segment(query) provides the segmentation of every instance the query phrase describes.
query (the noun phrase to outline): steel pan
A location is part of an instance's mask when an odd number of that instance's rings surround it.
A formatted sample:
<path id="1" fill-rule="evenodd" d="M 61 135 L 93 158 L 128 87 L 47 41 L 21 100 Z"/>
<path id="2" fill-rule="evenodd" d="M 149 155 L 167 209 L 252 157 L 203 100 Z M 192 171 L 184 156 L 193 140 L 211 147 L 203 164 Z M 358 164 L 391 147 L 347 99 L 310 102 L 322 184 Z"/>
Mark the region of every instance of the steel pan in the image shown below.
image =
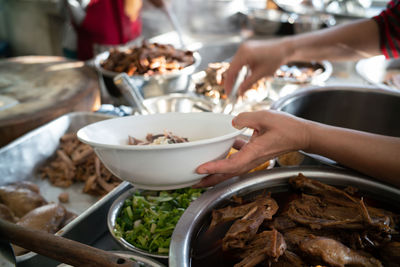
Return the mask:
<path id="1" fill-rule="evenodd" d="M 309 178 L 315 179 L 331 185 L 340 186 L 353 186 L 358 188 L 360 192 L 367 193 L 369 197 L 376 198 L 389 203 L 393 206 L 400 205 L 400 190 L 372 180 L 367 177 L 351 171 L 326 167 L 299 167 L 295 168 L 277 168 L 270 170 L 258 172 L 228 180 L 207 191 L 199 198 L 192 203 L 179 220 L 172 237 L 169 258 L 169 265 L 179 267 L 187 267 L 191 266 L 191 253 L 193 241 L 197 238 L 197 235 L 203 225 L 210 222 L 212 209 L 221 207 L 228 202 L 231 197 L 235 195 L 242 196 L 247 195 L 253 192 L 265 189 L 273 193 L 278 192 L 287 191 L 289 187 L 288 182 L 289 178 L 297 176 L 300 172 Z"/>

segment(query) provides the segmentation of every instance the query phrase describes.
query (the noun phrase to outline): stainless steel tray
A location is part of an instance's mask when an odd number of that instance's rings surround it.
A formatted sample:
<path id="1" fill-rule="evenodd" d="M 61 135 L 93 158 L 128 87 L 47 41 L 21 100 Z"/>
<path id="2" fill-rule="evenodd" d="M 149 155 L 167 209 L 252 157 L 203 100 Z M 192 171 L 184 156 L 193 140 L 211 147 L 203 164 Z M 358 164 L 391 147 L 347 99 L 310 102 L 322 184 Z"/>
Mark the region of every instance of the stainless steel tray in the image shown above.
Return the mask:
<path id="1" fill-rule="evenodd" d="M 122 183 L 112 191 L 102 198 L 96 197 L 82 193 L 82 184 L 75 184 L 65 190 L 51 185 L 47 180 L 42 180 L 39 175 L 38 169 L 47 159 L 53 155 L 59 144 L 59 140 L 62 135 L 68 132 L 75 132 L 82 127 L 88 124 L 105 119 L 112 118 L 112 116 L 85 112 L 76 112 L 64 115 L 26 134 L 4 147 L 0 149 L 0 185 L 23 180 L 28 180 L 38 185 L 42 194 L 47 201 L 51 201 L 58 202 L 58 196 L 60 192 L 67 191 L 70 196 L 70 203 L 63 204 L 67 209 L 76 213 L 79 216 L 56 234 L 87 244 L 91 244 L 103 235 L 107 230 L 106 222 L 108 209 L 112 203 L 122 192 L 131 187 L 129 183 L 125 182 Z M 57 262 L 31 252 L 17 257 L 18 266 L 57 266 Z"/>

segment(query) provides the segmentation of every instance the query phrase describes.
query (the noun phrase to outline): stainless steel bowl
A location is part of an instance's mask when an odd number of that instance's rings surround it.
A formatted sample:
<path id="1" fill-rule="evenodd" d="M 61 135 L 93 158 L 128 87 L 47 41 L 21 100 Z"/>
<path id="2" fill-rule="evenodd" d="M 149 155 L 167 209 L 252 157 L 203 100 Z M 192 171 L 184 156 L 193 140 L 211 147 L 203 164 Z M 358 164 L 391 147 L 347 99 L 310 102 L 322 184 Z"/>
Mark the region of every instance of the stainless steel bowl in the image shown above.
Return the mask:
<path id="1" fill-rule="evenodd" d="M 140 249 L 134 246 L 122 238 L 117 237 L 114 231 L 116 224 L 116 220 L 124 204 L 125 200 L 133 195 L 139 189 L 133 188 L 125 192 L 116 199 L 110 208 L 108 214 L 107 219 L 107 223 L 109 231 L 112 236 L 116 242 L 126 249 L 139 254 L 155 258 L 163 259 L 167 259 L 169 255 L 165 255 L 153 253 Z"/>
<path id="2" fill-rule="evenodd" d="M 360 87 L 358 86 L 326 86 L 324 87 L 315 87 L 305 88 L 294 93 L 286 96 L 273 103 L 270 109 L 283 111 L 302 118 L 334 126 L 348 128 L 378 134 L 400 137 L 400 127 L 398 120 L 400 113 L 400 92 L 392 90 L 369 86 Z M 321 156 L 312 154 L 306 154 L 317 160 L 327 164 L 336 164 L 336 162 Z"/>
<path id="3" fill-rule="evenodd" d="M 400 137 L 400 126 L 399 122 L 400 110 L 400 94 L 398 91 L 369 86 L 327 86 L 323 87 L 312 87 L 303 89 L 280 99 L 274 103 L 271 108 L 275 110 L 283 111 L 305 119 L 336 126 L 385 135 Z"/>
<path id="4" fill-rule="evenodd" d="M 378 197 L 382 200 L 391 203 L 395 206 L 400 204 L 400 190 L 394 188 L 369 179 L 362 175 L 345 170 L 328 168 L 329 167 L 314 167 L 300 168 L 279 168 L 271 170 L 259 172 L 232 179 L 220 184 L 212 189 L 206 192 L 189 206 L 179 221 L 172 236 L 169 258 L 169 265 L 177 267 L 187 267 L 191 266 L 191 253 L 192 243 L 196 238 L 201 227 L 210 220 L 212 210 L 222 206 L 227 203 L 232 196 L 236 195 L 243 196 L 259 190 L 266 189 L 272 192 L 279 192 L 288 190 L 288 179 L 297 175 L 301 172 L 307 177 L 319 180 L 331 185 L 356 186 L 362 193 L 367 193 L 372 197 Z"/>
<path id="5" fill-rule="evenodd" d="M 178 71 L 169 73 L 149 76 L 139 75 L 134 75 L 130 76 L 132 80 L 139 89 L 145 98 L 153 97 L 186 90 L 190 81 L 190 75 L 194 72 L 201 62 L 201 58 L 199 53 L 195 52 L 193 53 L 194 59 L 194 63 Z M 107 59 L 109 55 L 109 51 L 105 51 L 95 57 L 94 63 L 95 67 L 103 79 L 107 90 L 111 97 L 118 98 L 122 96 L 118 88 L 114 85 L 113 78 L 120 73 L 105 70 L 107 69 L 102 68 L 101 63 Z"/>

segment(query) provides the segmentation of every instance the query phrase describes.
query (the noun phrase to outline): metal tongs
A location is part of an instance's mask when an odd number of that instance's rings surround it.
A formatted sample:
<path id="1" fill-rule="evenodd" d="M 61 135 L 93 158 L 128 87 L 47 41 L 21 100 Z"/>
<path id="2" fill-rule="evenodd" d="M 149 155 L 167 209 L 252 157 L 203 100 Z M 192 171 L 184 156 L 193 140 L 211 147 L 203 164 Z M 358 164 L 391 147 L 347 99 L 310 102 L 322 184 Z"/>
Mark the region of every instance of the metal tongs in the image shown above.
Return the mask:
<path id="1" fill-rule="evenodd" d="M 181 49 L 186 49 L 186 46 L 183 40 L 183 36 L 181 28 L 177 17 L 170 7 L 163 1 L 164 2 L 162 8 L 163 12 L 164 11 L 168 18 L 175 31 L 177 32 L 179 40 L 181 47 Z"/>
<path id="2" fill-rule="evenodd" d="M 139 113 L 142 114 L 149 114 L 151 113 L 149 109 L 143 103 L 144 99 L 139 89 L 132 81 L 128 74 L 124 73 L 121 73 L 114 77 L 114 83 L 121 91 L 121 92 L 126 99 L 132 107 L 136 107 Z"/>
<path id="3" fill-rule="evenodd" d="M 227 114 L 231 114 L 233 111 L 238 99 L 238 91 L 240 86 L 244 80 L 247 75 L 248 70 L 247 66 L 243 66 L 239 72 L 238 73 L 234 84 L 232 89 L 222 108 L 222 113 Z"/>

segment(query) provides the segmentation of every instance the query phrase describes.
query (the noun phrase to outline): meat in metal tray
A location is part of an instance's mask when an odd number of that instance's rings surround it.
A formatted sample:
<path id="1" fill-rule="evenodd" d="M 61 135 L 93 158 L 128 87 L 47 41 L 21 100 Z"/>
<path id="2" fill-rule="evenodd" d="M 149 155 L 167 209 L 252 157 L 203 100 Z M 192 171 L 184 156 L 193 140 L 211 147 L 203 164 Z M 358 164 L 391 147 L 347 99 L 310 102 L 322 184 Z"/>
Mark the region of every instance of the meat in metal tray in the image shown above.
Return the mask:
<path id="1" fill-rule="evenodd" d="M 83 243 L 96 246 L 96 240 L 104 240 L 108 232 L 106 223 L 108 210 L 115 199 L 123 192 L 132 187 L 129 183 L 123 182 L 102 198 L 97 197 L 82 193 L 82 184 L 74 184 L 65 190 L 52 185 L 46 180 L 41 179 L 38 170 L 55 152 L 59 145 L 60 137 L 69 132 L 75 132 L 84 126 L 102 120 L 112 118 L 111 116 L 107 115 L 85 112 L 74 112 L 62 116 L 26 134 L 4 147 L 0 149 L 0 185 L 4 185 L 9 183 L 26 180 L 30 181 L 38 185 L 42 196 L 49 202 L 58 202 L 58 196 L 61 192 L 68 191 L 70 198 L 70 202 L 63 204 L 68 210 L 75 213 L 79 216 L 61 229 L 57 234 Z M 17 257 L 17 262 L 18 266 L 57 266 L 59 262 L 31 252 Z M 108 249 L 116 249 L 119 247 L 107 242 Z"/>

